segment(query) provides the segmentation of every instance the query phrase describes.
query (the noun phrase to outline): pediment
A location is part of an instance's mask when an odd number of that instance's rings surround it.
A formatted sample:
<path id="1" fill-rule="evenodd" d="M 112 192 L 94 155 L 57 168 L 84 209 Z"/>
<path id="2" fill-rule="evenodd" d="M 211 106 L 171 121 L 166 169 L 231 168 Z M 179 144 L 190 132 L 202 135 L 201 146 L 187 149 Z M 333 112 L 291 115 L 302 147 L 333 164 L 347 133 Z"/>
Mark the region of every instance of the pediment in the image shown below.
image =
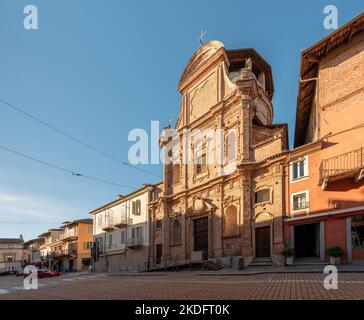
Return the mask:
<path id="1" fill-rule="evenodd" d="M 224 46 L 220 41 L 214 40 L 205 44 L 198 49 L 193 55 L 186 66 L 182 75 L 180 79 L 179 86 L 195 73 L 198 69 L 216 53 L 219 49 L 224 48 Z"/>

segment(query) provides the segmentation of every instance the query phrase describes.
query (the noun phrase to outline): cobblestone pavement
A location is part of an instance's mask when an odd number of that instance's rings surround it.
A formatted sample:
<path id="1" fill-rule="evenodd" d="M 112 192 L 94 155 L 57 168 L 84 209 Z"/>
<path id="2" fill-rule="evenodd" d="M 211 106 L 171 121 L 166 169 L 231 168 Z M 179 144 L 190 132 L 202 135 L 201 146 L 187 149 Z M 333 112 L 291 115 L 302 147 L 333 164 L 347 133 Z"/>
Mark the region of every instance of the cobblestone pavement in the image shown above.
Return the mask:
<path id="1" fill-rule="evenodd" d="M 317 273 L 277 273 L 241 276 L 200 275 L 181 272 L 177 273 L 133 275 L 80 274 L 72 275 L 63 275 L 57 278 L 39 279 L 39 290 L 23 290 L 22 285 L 23 278 L 11 277 L 0 277 L 0 299 L 125 299 L 188 299 L 223 299 L 245 299 L 249 300 L 254 299 L 315 299 L 364 299 L 364 273 L 339 273 L 338 290 L 325 290 L 323 282 L 326 275 Z"/>

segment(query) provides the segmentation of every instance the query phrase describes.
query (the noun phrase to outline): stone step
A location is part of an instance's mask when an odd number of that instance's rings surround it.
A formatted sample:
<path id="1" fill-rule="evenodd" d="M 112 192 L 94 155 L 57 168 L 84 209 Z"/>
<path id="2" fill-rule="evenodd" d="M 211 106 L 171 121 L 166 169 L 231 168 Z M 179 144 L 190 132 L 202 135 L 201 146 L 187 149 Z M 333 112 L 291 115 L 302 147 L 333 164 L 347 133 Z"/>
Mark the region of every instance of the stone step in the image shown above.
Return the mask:
<path id="1" fill-rule="evenodd" d="M 206 268 L 210 270 L 216 271 L 217 270 L 223 269 L 224 268 L 220 265 L 210 260 L 207 261 L 203 262 L 202 261 L 202 265 Z"/>
<path id="2" fill-rule="evenodd" d="M 257 258 L 253 259 L 250 263 L 249 266 L 272 266 L 273 264 L 272 259 L 270 258 Z"/>

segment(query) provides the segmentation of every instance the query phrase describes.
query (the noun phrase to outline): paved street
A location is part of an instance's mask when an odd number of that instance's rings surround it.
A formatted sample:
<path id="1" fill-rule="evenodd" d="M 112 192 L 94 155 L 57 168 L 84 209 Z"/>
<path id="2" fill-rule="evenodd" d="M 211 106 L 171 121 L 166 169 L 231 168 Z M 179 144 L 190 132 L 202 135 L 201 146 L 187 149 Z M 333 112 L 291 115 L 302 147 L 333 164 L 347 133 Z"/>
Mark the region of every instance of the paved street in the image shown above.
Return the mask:
<path id="1" fill-rule="evenodd" d="M 203 275 L 180 272 L 181 273 L 132 275 L 78 274 L 61 276 L 56 278 L 39 279 L 39 290 L 23 290 L 22 285 L 23 278 L 10 276 L 0 278 L 0 299 L 131 299 L 244 299 L 323 299 L 364 299 L 364 273 L 345 273 L 339 274 L 339 281 L 338 290 L 326 290 L 323 284 L 324 274 L 316 273 L 277 273 L 233 276 L 225 275 Z"/>

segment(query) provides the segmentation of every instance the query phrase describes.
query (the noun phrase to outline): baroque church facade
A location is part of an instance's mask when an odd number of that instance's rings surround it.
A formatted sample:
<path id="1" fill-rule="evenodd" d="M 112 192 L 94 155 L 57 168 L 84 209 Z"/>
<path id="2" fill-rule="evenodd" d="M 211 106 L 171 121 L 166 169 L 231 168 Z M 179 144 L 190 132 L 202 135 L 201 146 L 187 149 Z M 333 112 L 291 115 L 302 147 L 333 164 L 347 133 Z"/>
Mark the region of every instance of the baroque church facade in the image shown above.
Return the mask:
<path id="1" fill-rule="evenodd" d="M 159 195 L 150 200 L 149 209 L 151 223 L 150 256 L 151 268 L 159 268 L 196 263 L 211 259 L 221 266 L 237 266 L 243 260 L 245 265 L 264 263 L 283 264 L 281 252 L 285 245 L 283 237 L 284 187 L 284 174 L 282 168 L 287 160 L 288 144 L 287 124 L 272 124 L 274 110 L 272 100 L 274 89 L 271 68 L 267 62 L 253 49 L 226 50 L 220 41 L 210 41 L 202 46 L 193 54 L 185 68 L 178 86 L 181 97 L 180 113 L 174 130 L 181 143 L 173 147 L 173 155 L 177 154 L 172 164 L 165 163 L 163 182 L 158 185 Z M 222 137 L 213 141 L 207 150 L 208 138 L 203 132 L 220 132 Z M 187 131 L 192 132 L 202 132 L 199 136 L 187 139 L 183 133 Z M 207 161 L 210 153 L 219 157 L 220 161 Z M 167 148 L 167 143 L 161 140 L 160 144 L 161 148 Z M 189 161 L 184 161 L 186 152 L 190 155 Z M 235 135 L 230 139 L 231 131 Z"/>

